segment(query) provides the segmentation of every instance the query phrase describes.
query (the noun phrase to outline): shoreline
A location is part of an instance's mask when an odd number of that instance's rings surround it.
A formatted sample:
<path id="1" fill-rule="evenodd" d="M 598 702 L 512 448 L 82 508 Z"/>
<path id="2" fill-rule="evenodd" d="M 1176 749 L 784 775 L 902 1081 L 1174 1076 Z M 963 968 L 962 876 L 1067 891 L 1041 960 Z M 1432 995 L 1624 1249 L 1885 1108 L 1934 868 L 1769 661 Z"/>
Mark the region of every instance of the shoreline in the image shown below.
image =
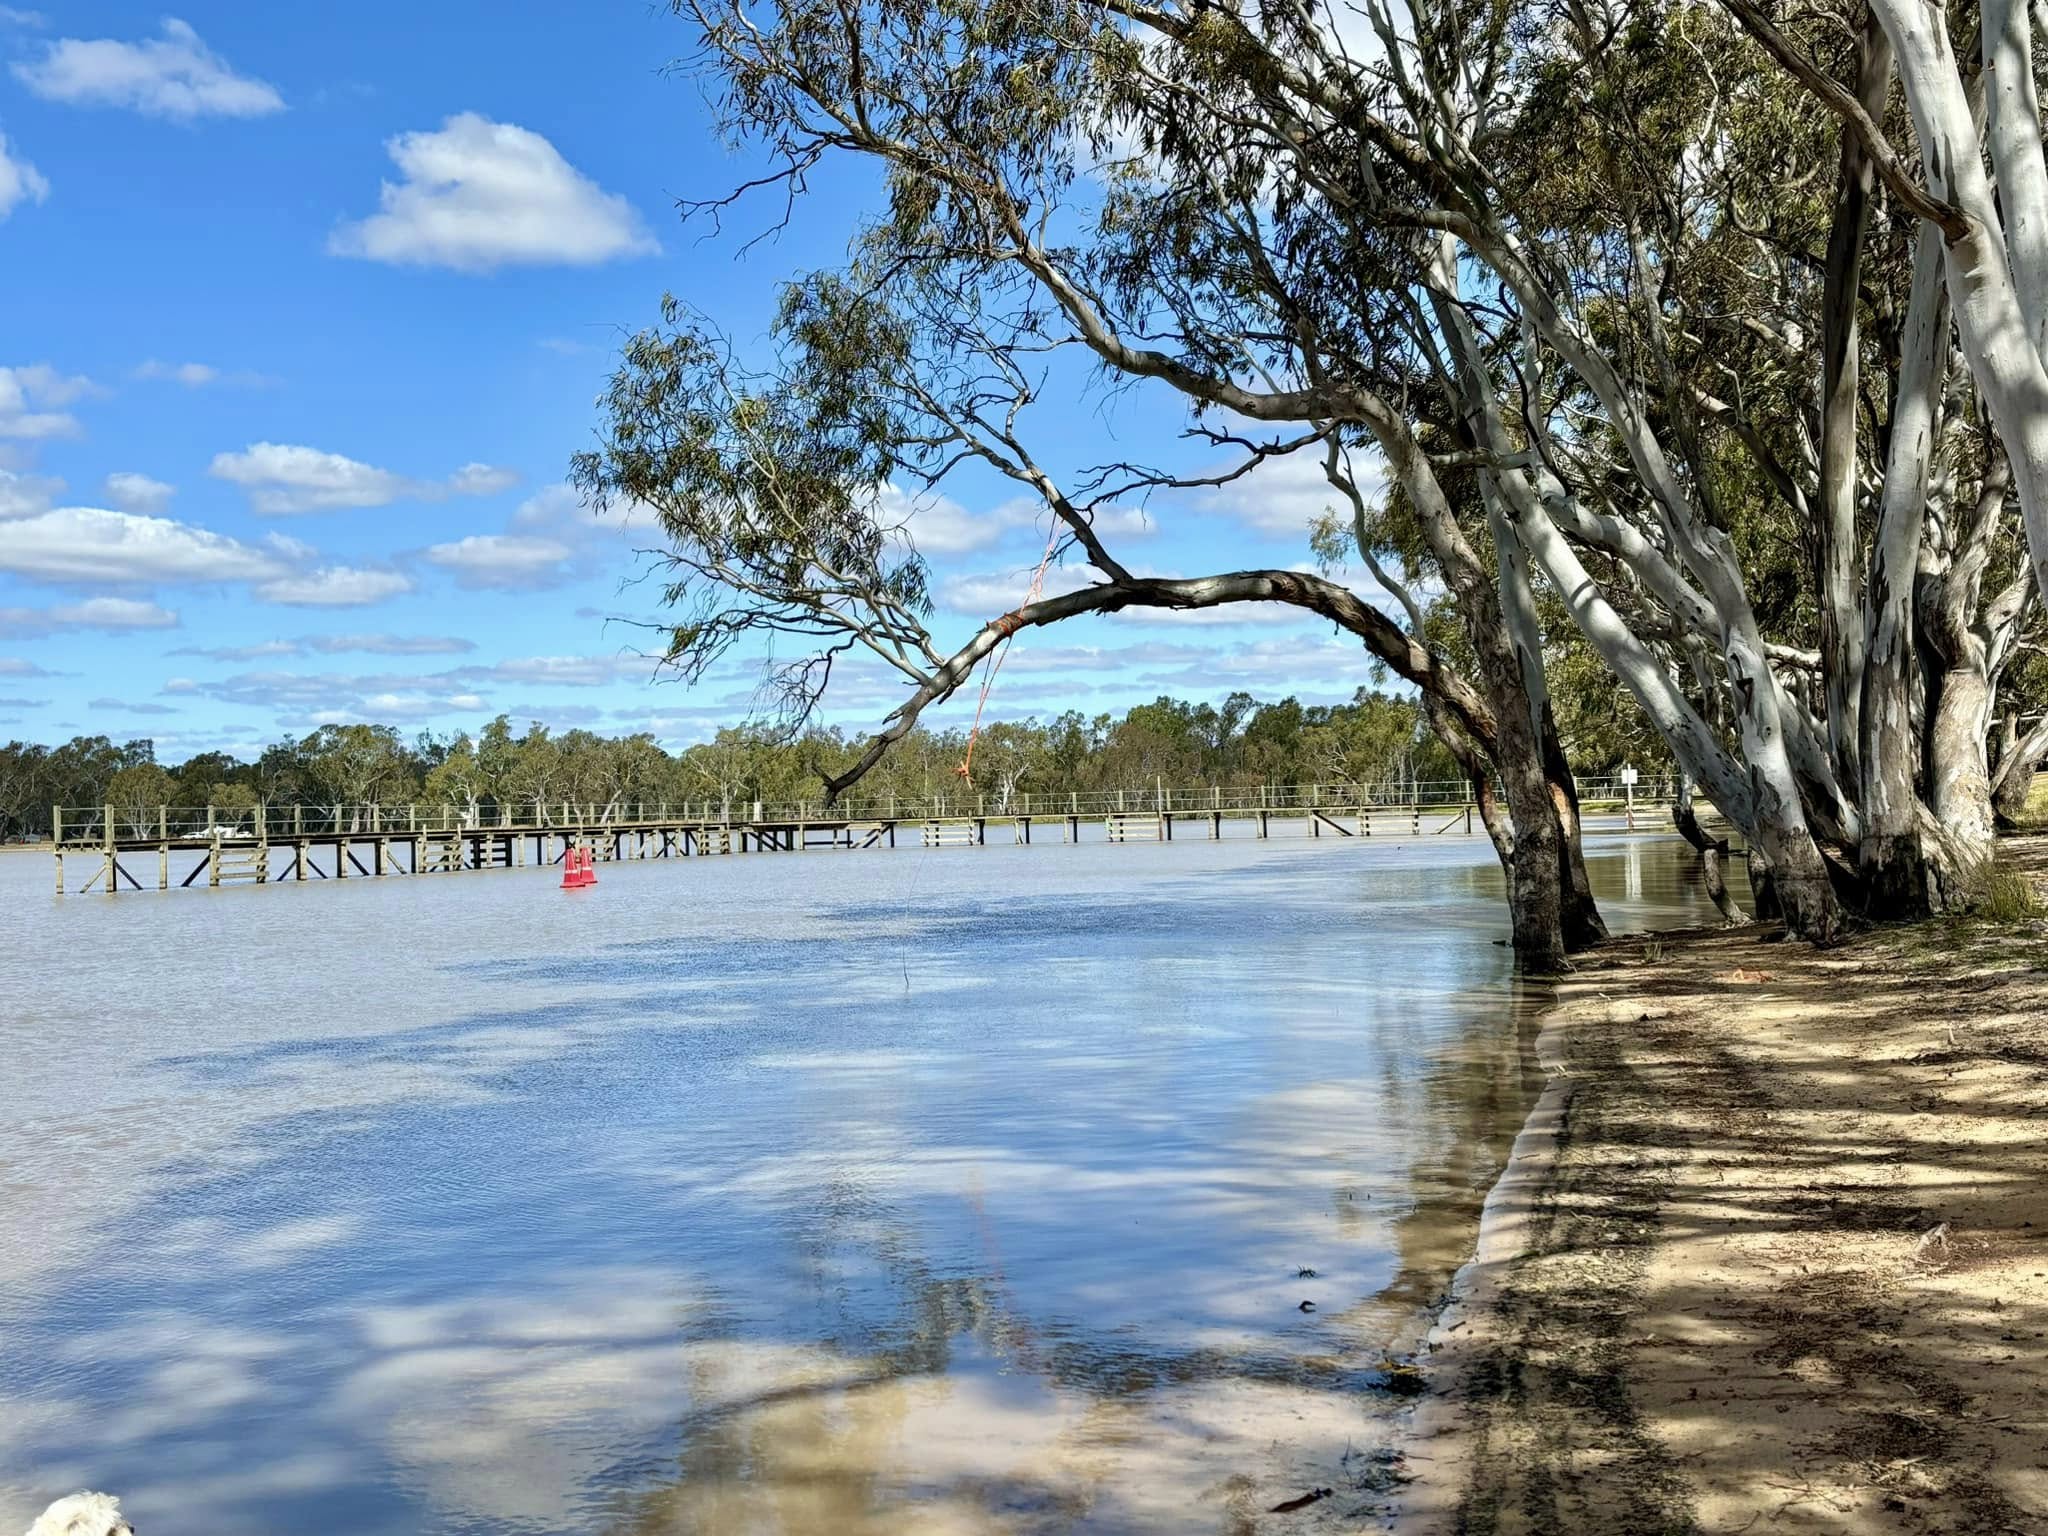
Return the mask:
<path id="1" fill-rule="evenodd" d="M 1535 1048 L 1546 1083 L 1482 1212 L 1476 1251 L 1458 1272 L 1418 1362 L 1429 1385 L 1394 1440 L 1403 1481 L 1391 1504 L 1403 1536 L 1610 1536 L 1759 1529 L 1895 1533 L 2048 1531 L 2048 918 L 2003 925 L 1945 920 L 1866 932 L 1827 952 L 1782 944 L 1760 926 L 1629 936 L 1591 952 L 1546 1007 Z M 2005 852 L 2048 894 L 2048 835 L 2010 839 Z"/>

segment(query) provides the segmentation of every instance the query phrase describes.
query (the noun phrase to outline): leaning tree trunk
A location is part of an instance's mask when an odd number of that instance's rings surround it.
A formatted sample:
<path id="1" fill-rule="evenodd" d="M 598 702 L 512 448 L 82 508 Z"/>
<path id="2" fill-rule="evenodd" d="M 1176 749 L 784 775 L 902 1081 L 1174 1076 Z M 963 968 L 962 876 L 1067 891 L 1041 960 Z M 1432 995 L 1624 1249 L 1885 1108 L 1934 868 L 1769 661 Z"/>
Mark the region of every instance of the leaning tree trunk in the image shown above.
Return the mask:
<path id="1" fill-rule="evenodd" d="M 1744 924 L 1747 919 L 1729 892 L 1723 870 L 1730 849 L 1727 840 L 1710 837 L 1698 820 L 1694 806 L 1695 786 L 1691 776 L 1681 771 L 1672 814 L 1675 828 L 1700 854 L 1703 884 L 1726 925 L 1733 926 Z"/>
<path id="2" fill-rule="evenodd" d="M 1585 865 L 1576 784 L 1558 734 L 1543 661 L 1542 640 L 1530 575 L 1529 559 L 1497 483 L 1490 477 L 1481 477 L 1490 530 L 1495 544 L 1498 589 L 1505 628 L 1519 664 L 1524 706 L 1540 752 L 1560 849 L 1559 900 L 1564 942 L 1568 950 L 1582 949 L 1606 940 L 1609 933 L 1597 907 Z"/>
<path id="3" fill-rule="evenodd" d="M 2023 738 L 2016 735 L 2016 721 L 2008 719 L 2009 732 L 2015 737 L 2002 753 L 1992 792 L 1992 806 L 1996 826 L 2009 829 L 2018 826 L 2025 812 L 2039 765 L 2048 757 L 2048 714 L 2044 716 Z"/>
<path id="4" fill-rule="evenodd" d="M 1546 701 L 1540 728 L 1547 777 L 1559 825 L 1564 860 L 1561 895 L 1563 924 L 1567 946 L 1574 949 L 1588 947 L 1608 939 L 1610 933 L 1599 911 L 1584 858 L 1582 823 L 1575 779 L 1563 751 L 1552 710 Z"/>
<path id="5" fill-rule="evenodd" d="M 1563 840 L 1538 744 L 1521 658 L 1502 611 L 1499 591 L 1465 537 L 1426 454 L 1405 418 L 1377 397 L 1364 396 L 1365 417 L 1392 474 L 1409 497 L 1425 540 L 1457 599 L 1457 610 L 1473 650 L 1480 688 L 1495 717 L 1493 751 L 1514 836 L 1506 871 L 1517 967 L 1533 974 L 1553 974 L 1567 969 L 1562 896 Z"/>

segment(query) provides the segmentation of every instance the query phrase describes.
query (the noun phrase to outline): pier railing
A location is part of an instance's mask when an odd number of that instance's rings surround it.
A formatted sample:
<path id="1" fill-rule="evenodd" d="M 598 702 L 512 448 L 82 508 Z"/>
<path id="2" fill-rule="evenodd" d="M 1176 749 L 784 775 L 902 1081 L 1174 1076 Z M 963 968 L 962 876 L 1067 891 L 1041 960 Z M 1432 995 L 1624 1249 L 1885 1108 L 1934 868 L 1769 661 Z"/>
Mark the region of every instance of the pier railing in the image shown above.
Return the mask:
<path id="1" fill-rule="evenodd" d="M 54 807 L 53 821 L 58 846 L 100 846 L 110 842 L 288 842 L 298 839 L 675 825 L 685 823 L 739 825 L 1079 816 L 1089 818 L 1138 813 L 1352 812 L 1381 807 L 1453 809 L 1473 802 L 1469 782 L 1451 780 L 1175 788 L 1158 785 L 1104 790 L 1018 790 L 1005 794 L 970 788 L 924 796 L 867 796 L 827 806 L 819 799 L 778 802 L 722 797 L 697 797 L 666 801 L 539 798 L 460 804 L 277 804 L 246 808 L 129 806 Z M 1577 782 L 1582 804 L 1661 803 L 1671 799 L 1675 788 L 1669 780 L 1582 778 Z"/>

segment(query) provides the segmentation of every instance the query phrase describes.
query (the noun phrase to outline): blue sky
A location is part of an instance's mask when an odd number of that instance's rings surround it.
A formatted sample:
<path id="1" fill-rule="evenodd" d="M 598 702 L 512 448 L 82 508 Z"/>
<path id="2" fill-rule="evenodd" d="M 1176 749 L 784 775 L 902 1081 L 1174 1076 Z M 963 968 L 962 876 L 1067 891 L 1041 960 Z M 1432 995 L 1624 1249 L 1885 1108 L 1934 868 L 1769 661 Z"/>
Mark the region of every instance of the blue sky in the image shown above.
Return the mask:
<path id="1" fill-rule="evenodd" d="M 555 4 L 178 5 L 177 10 L 65 0 L 38 10 L 0 4 L 0 535 L 0 737 L 153 736 L 166 760 L 217 747 L 244 752 L 334 719 L 470 730 L 496 712 L 686 743 L 749 713 L 754 669 L 740 658 L 694 689 L 654 679 L 630 619 L 652 616 L 650 588 L 633 584 L 635 531 L 595 526 L 560 484 L 569 455 L 589 441 L 612 350 L 674 290 L 745 345 L 759 339 L 781 278 L 838 260 L 866 187 L 854 167 L 823 176 L 778 240 L 739 251 L 769 209 L 721 240 L 680 224 L 675 202 L 726 192 L 749 168 L 717 139 L 696 84 L 663 71 L 689 44 L 682 25 L 640 0 Z M 1020 640 L 990 708 L 1004 715 L 1118 708 L 1163 692 L 1344 698 L 1369 675 L 1357 648 L 1278 609 L 1085 621 Z M 1133 567 L 1176 574 L 1306 560 L 1305 522 L 1324 499 L 1308 467 L 1282 467 L 1233 490 L 1158 503 L 1118 551 Z M 938 574 L 940 638 L 954 644 L 1022 597 L 1044 528 L 999 485 L 966 482 L 910 521 Z M 1161 452 L 1175 425 L 1165 401 L 1077 399 L 1043 414 L 1038 429 L 1080 465 Z M 877 722 L 901 689 L 877 670 L 845 670 L 827 716 L 852 727 Z M 971 697 L 931 718 L 964 724 Z"/>

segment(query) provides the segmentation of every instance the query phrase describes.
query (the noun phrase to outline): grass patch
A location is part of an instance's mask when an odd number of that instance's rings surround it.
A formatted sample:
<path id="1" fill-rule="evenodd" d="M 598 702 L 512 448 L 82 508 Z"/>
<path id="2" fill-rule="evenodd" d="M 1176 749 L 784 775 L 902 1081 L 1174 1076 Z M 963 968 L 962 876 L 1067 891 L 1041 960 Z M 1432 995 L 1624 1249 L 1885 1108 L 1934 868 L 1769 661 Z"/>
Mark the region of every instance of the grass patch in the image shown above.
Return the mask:
<path id="1" fill-rule="evenodd" d="M 1993 859 L 1986 862 L 1972 880 L 1971 913 L 1982 920 L 1995 923 L 2019 923 L 2040 915 L 2041 907 L 2029 877 L 2021 870 L 2003 859 Z"/>

